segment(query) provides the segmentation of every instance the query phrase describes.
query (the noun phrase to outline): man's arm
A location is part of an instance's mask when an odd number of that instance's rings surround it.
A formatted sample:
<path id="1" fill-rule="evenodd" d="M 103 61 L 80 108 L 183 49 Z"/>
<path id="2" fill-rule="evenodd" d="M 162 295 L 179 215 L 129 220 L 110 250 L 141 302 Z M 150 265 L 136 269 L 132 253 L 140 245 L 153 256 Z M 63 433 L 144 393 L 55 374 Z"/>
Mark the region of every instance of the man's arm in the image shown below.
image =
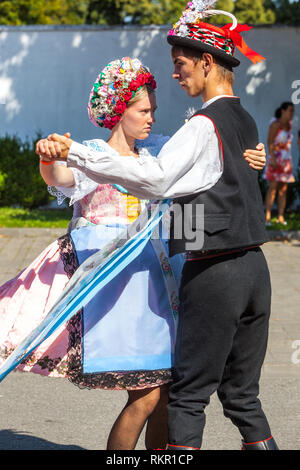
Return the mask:
<path id="1" fill-rule="evenodd" d="M 50 136 L 49 149 L 44 150 L 46 157 L 64 159 L 68 159 L 68 166 L 77 168 L 99 183 L 116 183 L 124 186 L 137 197 L 151 199 L 155 198 L 176 197 L 192 194 L 210 189 L 218 180 L 222 173 L 220 151 L 216 134 L 211 122 L 205 116 L 197 116 L 191 120 L 176 133 L 162 149 L 157 159 L 149 157 L 145 158 L 123 157 L 113 156 L 109 153 L 97 152 L 56 134 Z M 256 170 L 262 169 L 265 165 L 265 152 L 263 144 L 258 144 L 257 150 L 245 150 L 244 159 Z M 53 145 L 58 141 L 61 145 L 61 151 L 57 152 Z"/>
<path id="2" fill-rule="evenodd" d="M 109 153 L 102 152 L 100 153 L 70 140 L 62 140 L 62 149 L 60 157 L 67 157 L 68 166 L 77 168 L 99 183 L 115 183 L 123 186 L 139 198 L 150 199 L 172 198 L 207 190 L 216 184 L 222 173 L 222 165 L 218 140 L 213 124 L 206 117 L 200 116 L 192 119 L 180 129 L 164 146 L 157 158 L 141 156 L 137 159 L 129 156 L 114 156 Z M 53 135 L 54 139 L 59 139 L 59 136 Z"/>

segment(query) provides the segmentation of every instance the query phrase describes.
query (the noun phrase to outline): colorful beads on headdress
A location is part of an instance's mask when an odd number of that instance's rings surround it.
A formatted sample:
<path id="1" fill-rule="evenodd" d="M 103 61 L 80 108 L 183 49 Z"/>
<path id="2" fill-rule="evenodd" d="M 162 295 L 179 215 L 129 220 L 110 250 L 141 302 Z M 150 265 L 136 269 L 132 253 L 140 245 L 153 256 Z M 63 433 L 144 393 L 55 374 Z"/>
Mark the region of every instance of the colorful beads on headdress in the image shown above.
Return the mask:
<path id="1" fill-rule="evenodd" d="M 132 99 L 140 88 L 146 84 L 150 85 L 154 90 L 157 86 L 154 78 L 147 67 L 146 67 L 137 59 L 132 59 L 128 57 L 110 62 L 102 71 L 97 78 L 91 91 L 88 106 L 88 110 L 89 118 L 95 126 L 105 127 L 111 129 L 118 123 L 127 107 L 127 103 Z"/>
<path id="2" fill-rule="evenodd" d="M 210 14 L 206 14 L 206 10 L 211 7 L 215 4 L 217 0 L 195 0 L 187 3 L 187 5 L 180 18 L 178 21 L 169 32 L 169 35 L 175 35 L 183 37 L 189 37 L 190 32 L 189 29 L 189 25 L 195 25 L 199 23 L 202 19 Z"/>

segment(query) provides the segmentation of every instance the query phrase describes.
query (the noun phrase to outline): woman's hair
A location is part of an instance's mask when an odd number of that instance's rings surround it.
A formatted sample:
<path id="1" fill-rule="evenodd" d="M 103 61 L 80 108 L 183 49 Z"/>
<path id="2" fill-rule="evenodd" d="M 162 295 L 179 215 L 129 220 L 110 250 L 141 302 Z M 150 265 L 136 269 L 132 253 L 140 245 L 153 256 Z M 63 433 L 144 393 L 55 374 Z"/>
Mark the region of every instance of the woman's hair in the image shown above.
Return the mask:
<path id="1" fill-rule="evenodd" d="M 155 90 L 148 84 L 146 84 L 140 88 L 135 94 L 135 96 L 131 98 L 127 105 L 127 107 L 128 109 L 131 105 L 147 96 L 153 93 L 155 93 Z"/>
<path id="2" fill-rule="evenodd" d="M 293 106 L 295 105 L 291 102 L 283 102 L 279 108 L 277 108 L 274 114 L 274 115 L 278 120 L 281 116 L 282 112 L 282 110 L 287 110 L 289 106 L 295 107 Z"/>

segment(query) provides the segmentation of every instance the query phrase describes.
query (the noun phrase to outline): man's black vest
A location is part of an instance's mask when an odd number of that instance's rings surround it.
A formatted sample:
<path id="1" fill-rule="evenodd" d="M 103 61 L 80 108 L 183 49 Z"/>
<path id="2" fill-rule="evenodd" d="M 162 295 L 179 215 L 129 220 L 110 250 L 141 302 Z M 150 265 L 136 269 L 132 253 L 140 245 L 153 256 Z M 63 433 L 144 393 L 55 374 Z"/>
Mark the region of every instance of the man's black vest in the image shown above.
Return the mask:
<path id="1" fill-rule="evenodd" d="M 199 115 L 207 116 L 214 124 L 223 153 L 224 167 L 222 175 L 218 182 L 209 190 L 196 194 L 174 199 L 174 209 L 172 213 L 169 249 L 170 256 L 187 251 L 200 251 L 196 243 L 194 248 L 186 247 L 191 241 L 191 232 L 183 227 L 185 226 L 196 234 L 197 230 L 204 230 L 204 243 L 201 249 L 205 251 L 234 249 L 260 245 L 267 241 L 265 226 L 265 220 L 261 194 L 258 182 L 258 172 L 250 167 L 242 155 L 246 149 L 255 149 L 258 142 L 258 134 L 256 125 L 253 119 L 241 105 L 239 98 L 225 98 L 218 99 L 206 108 L 196 112 L 194 116 Z M 204 206 L 204 227 L 202 216 L 197 215 L 197 208 L 199 204 Z M 185 205 L 190 205 L 189 209 Z"/>

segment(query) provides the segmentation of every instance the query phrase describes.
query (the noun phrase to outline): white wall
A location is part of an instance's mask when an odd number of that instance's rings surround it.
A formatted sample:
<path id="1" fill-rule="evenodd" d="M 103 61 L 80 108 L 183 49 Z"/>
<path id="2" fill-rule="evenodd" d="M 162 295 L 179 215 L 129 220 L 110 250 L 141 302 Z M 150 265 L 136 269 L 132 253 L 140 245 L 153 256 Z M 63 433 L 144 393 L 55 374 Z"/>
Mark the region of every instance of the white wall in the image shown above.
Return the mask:
<path id="1" fill-rule="evenodd" d="M 188 98 L 171 77 L 172 67 L 170 56 L 170 47 L 166 40 L 168 26 L 124 27 L 65 26 L 0 27 L 0 135 L 9 134 L 18 134 L 21 138 L 34 137 L 38 130 L 44 135 L 55 131 L 61 133 L 69 130 L 76 141 L 96 137 L 107 138 L 108 131 L 95 128 L 88 119 L 86 109 L 89 93 L 93 83 L 99 72 L 109 61 L 124 56 L 138 57 L 152 70 L 158 82 L 158 103 L 157 122 L 154 128 L 155 133 L 173 134 L 184 121 L 186 109 L 192 106 L 196 108 L 201 107 L 201 100 Z M 263 55 L 268 60 L 254 65 L 237 51 L 236 55 L 241 61 L 241 65 L 236 70 L 235 92 L 241 99 L 243 104 L 255 118 L 260 132 L 260 139 L 266 142 L 268 124 L 276 108 L 284 101 L 291 101 L 293 92 L 300 102 L 300 27 L 273 26 L 269 27 L 257 27 L 242 35 L 249 46 Z M 300 104 L 295 105 L 296 112 L 294 121 L 295 131 L 300 127 Z M 298 150 L 295 137 L 293 148 L 295 164 L 298 160 Z M 298 91 L 291 86 L 298 79 Z"/>

